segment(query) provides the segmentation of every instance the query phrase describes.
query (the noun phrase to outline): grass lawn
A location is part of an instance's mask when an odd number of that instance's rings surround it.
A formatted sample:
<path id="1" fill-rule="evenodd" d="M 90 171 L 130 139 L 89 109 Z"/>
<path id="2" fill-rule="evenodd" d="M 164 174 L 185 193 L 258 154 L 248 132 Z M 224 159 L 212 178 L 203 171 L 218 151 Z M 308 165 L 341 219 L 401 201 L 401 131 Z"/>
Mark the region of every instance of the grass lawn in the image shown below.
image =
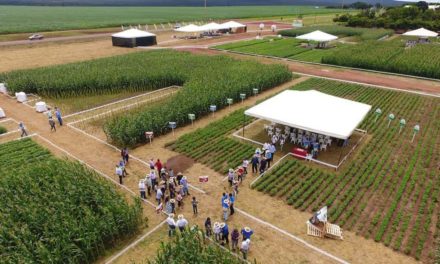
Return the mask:
<path id="1" fill-rule="evenodd" d="M 75 29 L 98 28 L 110 27 L 124 25 L 163 23 L 179 21 L 187 21 L 216 19 L 239 18 L 282 16 L 296 14 L 300 15 L 317 14 L 333 14 L 342 12 L 337 9 L 316 8 L 312 6 L 246 6 L 224 7 L 209 7 L 206 9 L 199 7 L 58 7 L 32 6 L 0 6 L 0 34 L 25 32 L 52 31 Z"/>

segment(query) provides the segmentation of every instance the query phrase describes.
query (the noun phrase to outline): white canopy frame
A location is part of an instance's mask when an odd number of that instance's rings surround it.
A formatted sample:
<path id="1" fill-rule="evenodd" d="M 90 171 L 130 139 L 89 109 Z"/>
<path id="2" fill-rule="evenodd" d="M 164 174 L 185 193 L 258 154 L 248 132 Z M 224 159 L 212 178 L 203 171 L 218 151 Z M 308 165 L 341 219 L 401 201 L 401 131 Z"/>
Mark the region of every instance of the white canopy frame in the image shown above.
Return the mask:
<path id="1" fill-rule="evenodd" d="M 438 33 L 433 31 L 428 30 L 424 28 L 421 28 L 414 30 L 403 33 L 404 36 L 412 36 L 421 38 L 436 37 L 438 36 Z"/>

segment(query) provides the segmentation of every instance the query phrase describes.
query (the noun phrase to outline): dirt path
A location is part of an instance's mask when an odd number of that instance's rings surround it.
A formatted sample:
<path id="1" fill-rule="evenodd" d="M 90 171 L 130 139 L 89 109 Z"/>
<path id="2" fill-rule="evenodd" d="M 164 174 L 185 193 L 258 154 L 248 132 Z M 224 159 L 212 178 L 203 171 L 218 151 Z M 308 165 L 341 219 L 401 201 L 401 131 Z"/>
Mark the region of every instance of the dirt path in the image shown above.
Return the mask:
<path id="1" fill-rule="evenodd" d="M 314 65 L 297 62 L 287 61 L 280 59 L 276 59 L 248 56 L 250 55 L 244 55 L 222 51 L 212 50 L 196 47 L 181 49 L 184 50 L 199 54 L 214 55 L 227 55 L 241 59 L 256 59 L 260 62 L 269 64 L 274 63 L 282 63 L 287 65 L 292 72 L 324 78 L 327 78 L 366 84 L 387 87 L 404 90 L 423 92 L 440 95 L 440 81 L 434 81 L 391 75 L 339 68 L 321 65 Z"/>

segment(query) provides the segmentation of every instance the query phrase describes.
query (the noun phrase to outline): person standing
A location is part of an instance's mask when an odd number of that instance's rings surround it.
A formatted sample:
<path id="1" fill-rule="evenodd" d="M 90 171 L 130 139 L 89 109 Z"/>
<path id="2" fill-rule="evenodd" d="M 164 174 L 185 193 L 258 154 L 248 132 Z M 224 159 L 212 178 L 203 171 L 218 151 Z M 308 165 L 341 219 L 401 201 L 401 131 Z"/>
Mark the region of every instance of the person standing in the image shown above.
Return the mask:
<path id="1" fill-rule="evenodd" d="M 188 185 L 187 177 L 185 176 L 183 176 L 180 182 L 180 185 L 184 186 L 183 187 L 183 192 L 185 196 L 186 196 L 190 195 Z"/>
<path id="2" fill-rule="evenodd" d="M 160 204 L 163 194 L 161 189 L 159 188 L 157 188 L 156 196 L 156 200 L 158 203 L 159 204 Z"/>
<path id="3" fill-rule="evenodd" d="M 52 113 L 51 108 L 48 108 L 47 112 L 46 113 L 46 114 L 48 118 L 49 119 L 53 118 L 53 114 Z"/>
<path id="4" fill-rule="evenodd" d="M 52 118 L 51 116 L 49 119 L 49 126 L 50 124 L 51 131 L 55 131 L 56 132 L 55 122 Z"/>
<path id="5" fill-rule="evenodd" d="M 122 186 L 123 182 L 123 172 L 122 168 L 118 165 L 116 165 L 116 171 L 115 169 L 116 174 L 119 178 L 119 182 Z"/>
<path id="6" fill-rule="evenodd" d="M 254 232 L 253 231 L 253 230 L 248 227 L 244 227 L 241 231 L 242 237 L 243 237 L 243 241 L 247 239 L 250 239 Z"/>
<path id="7" fill-rule="evenodd" d="M 181 194 L 179 192 L 176 197 L 176 199 L 178 204 L 178 208 L 180 211 L 183 207 L 183 198 Z"/>
<path id="8" fill-rule="evenodd" d="M 276 150 L 276 148 L 274 144 L 271 144 L 269 148 L 269 149 L 271 153 L 271 155 L 270 162 L 273 162 L 273 160 Z M 270 168 L 270 163 L 269 164 L 268 168 L 269 166 Z"/>
<path id="9" fill-rule="evenodd" d="M 195 196 L 193 196 L 192 199 L 192 204 L 193 212 L 196 216 L 198 213 L 198 202 Z"/>
<path id="10" fill-rule="evenodd" d="M 169 214 L 169 215 L 166 221 L 169 227 L 169 232 L 168 232 L 170 237 L 175 233 L 176 225 L 176 223 L 174 219 L 174 214 Z"/>
<path id="11" fill-rule="evenodd" d="M 228 181 L 231 188 L 232 186 L 232 185 L 235 175 L 234 171 L 231 167 L 228 172 Z"/>
<path id="12" fill-rule="evenodd" d="M 145 190 L 146 188 L 144 179 L 141 179 L 139 183 L 139 187 L 140 195 L 141 199 L 146 199 L 146 192 Z"/>
<path id="13" fill-rule="evenodd" d="M 188 224 L 188 222 L 184 217 L 182 214 L 178 216 L 177 227 L 178 225 L 178 227 L 181 232 L 184 232 L 185 229 Z"/>
<path id="14" fill-rule="evenodd" d="M 209 237 L 212 235 L 212 228 L 211 221 L 210 217 L 206 217 L 208 218 L 205 221 L 205 226 L 206 236 Z"/>
<path id="15" fill-rule="evenodd" d="M 270 148 L 271 148 L 270 146 L 269 148 L 266 152 L 265 154 L 265 158 L 267 162 L 267 167 L 270 168 L 270 163 L 272 155 Z"/>
<path id="16" fill-rule="evenodd" d="M 249 251 L 250 243 L 250 239 L 246 239 L 248 240 L 244 240 L 241 245 L 241 251 L 243 255 L 243 259 L 246 260 L 247 260 L 247 256 Z"/>
<path id="17" fill-rule="evenodd" d="M 154 170 L 155 169 L 155 165 L 154 160 L 152 157 L 149 162 L 150 170 Z"/>
<path id="18" fill-rule="evenodd" d="M 21 137 L 26 136 L 28 136 L 26 129 L 26 128 L 23 122 L 20 122 L 19 124 L 19 128 L 22 133 L 21 132 Z"/>
<path id="19" fill-rule="evenodd" d="M 220 224 L 217 222 L 215 222 L 214 225 L 214 238 L 216 242 L 219 242 L 221 238 L 221 231 Z"/>
<path id="20" fill-rule="evenodd" d="M 252 167 L 252 171 L 253 173 L 257 173 L 258 171 L 259 159 L 257 155 L 254 155 L 251 160 Z"/>
<path id="21" fill-rule="evenodd" d="M 58 107 L 55 107 L 55 115 L 58 121 L 60 126 L 64 125 L 63 124 L 63 122 L 61 112 Z"/>
<path id="22" fill-rule="evenodd" d="M 221 228 L 222 236 L 222 240 L 225 244 L 229 244 L 229 232 L 228 225 L 225 223 L 221 223 L 220 228 Z"/>
<path id="23" fill-rule="evenodd" d="M 166 196 L 164 201 L 165 205 L 165 212 L 168 214 L 174 213 L 172 209 L 171 201 L 168 196 L 167 197 Z"/>
<path id="24" fill-rule="evenodd" d="M 149 174 L 147 174 L 144 183 L 145 181 L 145 183 L 147 190 L 148 196 L 151 196 L 152 184 L 152 182 Z"/>
<path id="25" fill-rule="evenodd" d="M 231 217 L 235 212 L 234 207 L 235 198 L 232 193 L 229 193 L 229 205 L 230 213 Z"/>
<path id="26" fill-rule="evenodd" d="M 231 236 L 232 246 L 232 250 L 234 251 L 238 249 L 239 236 L 240 236 L 238 229 L 234 228 L 232 233 Z"/>
<path id="27" fill-rule="evenodd" d="M 129 158 L 129 153 L 127 148 L 125 147 L 123 150 L 123 160 L 124 160 L 126 164 L 128 164 Z"/>
<path id="28" fill-rule="evenodd" d="M 226 199 L 224 199 L 222 204 L 223 214 L 223 218 L 225 222 L 228 220 L 229 205 L 229 201 L 226 197 Z"/>
<path id="29" fill-rule="evenodd" d="M 260 174 L 264 173 L 266 169 L 267 160 L 263 157 L 260 163 L 260 171 L 259 169 Z"/>
<path id="30" fill-rule="evenodd" d="M 245 158 L 244 157 L 242 164 L 243 169 L 245 174 L 249 174 L 248 173 L 247 169 L 249 164 L 249 160 Z"/>
<path id="31" fill-rule="evenodd" d="M 161 162 L 160 159 L 157 159 L 156 164 L 155 162 L 155 166 L 158 172 L 158 175 L 160 175 L 162 170 L 162 166 L 163 167 Z"/>
<path id="32" fill-rule="evenodd" d="M 150 177 L 152 184 L 152 188 L 153 188 L 158 184 L 157 181 L 157 177 L 154 169 L 153 168 L 150 172 Z"/>

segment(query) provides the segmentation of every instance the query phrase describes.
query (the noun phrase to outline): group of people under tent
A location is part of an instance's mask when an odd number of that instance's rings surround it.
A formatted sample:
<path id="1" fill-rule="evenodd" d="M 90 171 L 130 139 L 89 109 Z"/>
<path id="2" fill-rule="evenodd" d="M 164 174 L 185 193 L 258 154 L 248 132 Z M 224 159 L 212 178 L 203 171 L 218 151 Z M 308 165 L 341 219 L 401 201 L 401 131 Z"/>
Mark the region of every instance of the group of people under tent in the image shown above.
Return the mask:
<path id="1" fill-rule="evenodd" d="M 327 135 L 320 134 L 296 128 L 292 128 L 288 126 L 284 126 L 284 130 L 281 128 L 276 126 L 273 122 L 271 125 L 265 125 L 264 127 L 266 131 L 268 136 L 273 144 L 279 144 L 281 150 L 286 143 L 292 143 L 296 145 L 301 147 L 306 150 L 311 154 L 313 158 L 317 158 L 320 151 L 326 151 L 328 147 L 332 146 L 333 138 Z M 340 142 L 339 146 L 344 146 L 348 145 L 348 139 Z"/>

